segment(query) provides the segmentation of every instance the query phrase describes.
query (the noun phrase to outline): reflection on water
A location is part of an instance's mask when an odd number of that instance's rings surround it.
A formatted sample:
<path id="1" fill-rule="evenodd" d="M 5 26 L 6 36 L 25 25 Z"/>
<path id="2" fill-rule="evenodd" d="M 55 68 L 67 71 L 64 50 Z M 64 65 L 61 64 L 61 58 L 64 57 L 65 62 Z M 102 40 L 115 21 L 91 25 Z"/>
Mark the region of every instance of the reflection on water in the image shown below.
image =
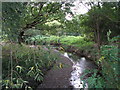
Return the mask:
<path id="1" fill-rule="evenodd" d="M 68 58 L 69 58 L 69 61 L 70 59 L 73 64 L 72 68 L 73 68 L 72 72 L 71 73 L 70 83 L 74 88 L 76 90 L 78 87 L 78 89 L 83 88 L 83 82 L 80 78 L 83 74 L 84 71 L 88 69 L 90 69 L 88 70 L 92 69 L 90 70 L 97 69 L 97 67 L 93 61 L 87 59 L 87 61 L 85 57 L 80 58 L 78 57 L 76 58 L 75 56 L 75 58 L 71 56 L 71 59 L 68 54 L 69 53 L 64 53 L 64 56 Z M 85 83 L 85 87 L 84 90 L 87 90 L 88 86 L 88 83 Z M 89 77 L 85 77 L 86 79 Z M 75 59 L 77 60 L 74 60 Z"/>
<path id="2" fill-rule="evenodd" d="M 85 66 L 86 62 L 85 64 L 86 60 L 85 57 L 80 58 L 80 60 L 76 62 L 74 61 L 70 58 L 69 57 L 67 53 L 64 53 L 64 56 L 68 58 L 73 62 L 73 67 L 72 65 L 73 71 L 71 73 L 70 84 L 75 88 L 83 88 L 83 82 L 80 78 L 80 77 L 85 69 L 86 64 Z M 87 82 L 85 85 L 85 88 L 88 88 Z"/>
<path id="3" fill-rule="evenodd" d="M 67 53 L 65 51 L 64 56 L 68 58 L 69 58 L 69 61 L 70 59 L 72 63 L 75 64 L 75 62 L 70 58 L 69 57 Z"/>
<path id="4" fill-rule="evenodd" d="M 84 57 L 80 59 L 80 62 L 75 62 L 77 63 L 73 64 L 73 71 L 71 72 L 71 76 L 70 80 L 71 86 L 72 84 L 74 88 L 83 88 L 83 82 L 80 78 L 80 77 L 85 69 L 84 66 L 85 62 L 84 64 L 85 60 L 85 58 Z M 86 87 L 84 88 L 88 88 L 88 86 L 86 82 Z M 82 67 L 81 65 L 82 63 Z"/>
<path id="5" fill-rule="evenodd" d="M 65 52 L 64 55 L 65 57 L 69 58 L 68 54 Z"/>

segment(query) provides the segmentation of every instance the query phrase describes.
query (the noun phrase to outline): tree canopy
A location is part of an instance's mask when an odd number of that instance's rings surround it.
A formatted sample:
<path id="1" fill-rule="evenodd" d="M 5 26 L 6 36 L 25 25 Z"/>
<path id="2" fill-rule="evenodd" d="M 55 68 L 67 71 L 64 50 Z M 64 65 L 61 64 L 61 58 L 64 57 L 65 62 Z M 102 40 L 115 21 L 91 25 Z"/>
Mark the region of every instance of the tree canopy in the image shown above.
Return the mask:
<path id="1" fill-rule="evenodd" d="M 71 7 L 74 6 L 74 5 L 69 2 L 3 2 L 2 8 L 3 16 L 2 15 L 3 23 L 3 34 L 8 37 L 8 39 L 15 41 L 23 42 L 24 41 L 24 37 L 25 31 L 26 31 L 32 28 L 32 29 L 41 30 L 39 31 L 44 33 L 42 34 L 52 34 L 54 35 L 63 34 L 63 32 L 70 33 L 77 33 L 77 35 L 84 34 L 86 34 L 87 37 L 90 38 L 99 44 L 99 45 L 103 43 L 102 42 L 106 41 L 107 37 L 107 32 L 110 31 L 112 32 L 111 37 L 119 35 L 120 23 L 120 16 L 119 18 L 120 12 L 120 2 L 100 2 L 94 3 L 96 2 L 85 2 L 86 6 L 90 6 L 91 7 L 87 13 L 86 14 L 78 15 L 74 15 L 76 14 L 72 12 Z M 68 14 L 72 15 L 72 20 L 66 20 L 65 16 Z M 55 23 L 59 23 L 58 25 Z"/>
<path id="2" fill-rule="evenodd" d="M 47 27 L 46 26 L 45 23 L 50 22 L 56 20 L 64 19 L 64 17 L 63 17 L 65 14 L 61 8 L 62 7 L 62 3 L 57 2 L 51 3 L 53 2 L 35 2 L 37 3 L 33 2 L 4 2 L 2 6 L 3 18 L 2 16 L 3 20 L 3 31 L 7 36 L 13 40 L 19 40 L 17 41 L 22 42 L 24 39 L 23 40 L 24 32 L 27 30 L 31 28 L 35 28 L 41 30 L 45 30 L 43 29 Z"/>

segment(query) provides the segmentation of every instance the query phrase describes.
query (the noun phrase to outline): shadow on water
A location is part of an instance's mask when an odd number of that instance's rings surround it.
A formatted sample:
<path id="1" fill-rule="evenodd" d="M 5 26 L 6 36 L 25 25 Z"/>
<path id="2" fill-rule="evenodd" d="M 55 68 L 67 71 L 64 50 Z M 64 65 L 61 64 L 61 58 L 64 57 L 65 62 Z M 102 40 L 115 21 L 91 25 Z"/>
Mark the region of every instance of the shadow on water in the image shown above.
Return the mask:
<path id="1" fill-rule="evenodd" d="M 88 83 L 84 83 L 83 80 L 82 81 L 80 77 L 84 74 L 85 69 L 86 70 L 90 70 L 97 69 L 97 67 L 93 61 L 89 60 L 84 57 L 80 57 L 70 54 L 72 53 L 66 53 L 65 51 L 64 56 L 70 59 L 68 60 L 71 60 L 72 64 L 73 62 L 72 69 L 73 69 L 71 73 L 70 82 L 71 86 L 73 86 L 73 88 L 84 88 L 84 84 L 85 85 L 85 89 L 89 88 L 88 87 Z M 89 77 L 83 77 L 87 79 Z"/>

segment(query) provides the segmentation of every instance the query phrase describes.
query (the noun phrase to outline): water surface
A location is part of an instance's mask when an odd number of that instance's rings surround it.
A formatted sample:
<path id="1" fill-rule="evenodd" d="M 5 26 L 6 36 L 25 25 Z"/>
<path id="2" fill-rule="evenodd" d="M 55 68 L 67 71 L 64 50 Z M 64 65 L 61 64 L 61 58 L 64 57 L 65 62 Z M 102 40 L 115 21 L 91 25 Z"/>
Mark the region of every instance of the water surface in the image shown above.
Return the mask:
<path id="1" fill-rule="evenodd" d="M 72 69 L 73 69 L 71 73 L 70 82 L 71 85 L 75 88 L 83 88 L 84 83 L 82 82 L 84 81 L 79 78 L 83 75 L 83 74 L 85 70 L 90 69 L 94 69 L 98 67 L 93 63 L 95 62 L 88 60 L 87 61 L 85 57 L 77 58 L 76 57 L 74 58 L 75 57 L 71 58 L 70 57 L 68 54 L 68 53 L 65 52 L 64 55 L 65 57 L 69 58 L 69 59 L 73 64 Z M 88 83 L 85 83 L 85 88 L 88 88 Z M 78 60 L 73 60 L 76 59 Z"/>

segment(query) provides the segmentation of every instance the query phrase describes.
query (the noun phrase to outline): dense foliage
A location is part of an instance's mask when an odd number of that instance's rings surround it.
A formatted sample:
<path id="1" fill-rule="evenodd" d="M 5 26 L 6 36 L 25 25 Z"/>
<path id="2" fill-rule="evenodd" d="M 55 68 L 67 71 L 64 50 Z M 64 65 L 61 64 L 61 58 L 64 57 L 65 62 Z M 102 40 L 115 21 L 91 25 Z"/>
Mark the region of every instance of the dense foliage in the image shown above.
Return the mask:
<path id="1" fill-rule="evenodd" d="M 107 32 L 110 30 L 112 32 L 110 38 L 111 36 L 111 38 L 120 34 L 119 29 L 120 31 L 120 16 L 119 18 L 120 12 L 120 2 L 109 2 L 111 3 L 105 2 L 98 2 L 97 4 L 90 2 L 92 3 L 87 3 L 90 4 L 92 7 L 89 11 L 87 15 L 83 15 L 79 17 L 82 19 L 81 25 L 82 24 L 84 29 L 84 33 L 88 34 L 90 37 L 90 34 L 92 34 L 94 38 L 93 39 L 98 45 L 100 50 L 100 45 L 106 43 L 107 43 Z"/>
<path id="2" fill-rule="evenodd" d="M 90 41 L 91 40 L 86 40 L 86 36 L 81 37 L 83 36 L 43 36 L 37 35 L 37 36 L 27 39 L 26 38 L 26 42 L 30 42 L 28 43 L 30 44 L 34 42 L 37 44 L 41 45 L 46 44 L 47 45 L 48 44 L 52 44 L 50 45 L 54 44 L 52 45 L 56 44 L 71 45 L 77 47 L 81 49 L 93 46 L 94 42 Z"/>
<path id="3" fill-rule="evenodd" d="M 101 58 L 99 60 L 101 64 L 102 69 L 102 73 L 106 81 L 106 87 L 109 88 L 115 88 L 115 87 L 120 89 L 120 87 L 119 82 L 120 84 L 119 77 L 120 73 L 119 72 L 119 64 L 120 60 L 119 56 L 120 50 L 118 46 L 119 42 L 118 41 L 120 38 L 120 36 L 116 37 L 111 40 L 110 39 L 110 44 L 108 45 L 103 45 L 101 48 Z"/>
<path id="4" fill-rule="evenodd" d="M 4 35 L 8 37 L 9 40 L 23 42 L 24 40 L 24 32 L 29 29 L 32 28 L 36 28 L 40 30 L 44 30 L 46 27 L 45 23 L 48 22 L 50 22 L 54 20 L 58 20 L 64 16 L 64 14 L 61 9 L 61 5 L 63 4 L 59 3 L 45 2 L 40 2 L 36 3 L 32 2 L 4 2 L 3 4 L 2 2 L 2 7 L 3 17 L 2 15 L 3 21 L 3 29 Z"/>
<path id="5" fill-rule="evenodd" d="M 25 45 L 21 46 L 16 44 L 8 44 L 4 46 L 3 47 L 3 53 L 2 57 L 3 63 L 3 74 L 2 79 L 3 77 L 3 82 L 2 86 L 4 89 L 11 88 L 37 88 L 37 86 L 36 85 L 40 83 L 43 79 L 43 77 L 45 73 L 53 64 L 57 59 L 57 54 L 54 54 L 54 55 L 49 51 L 42 49 L 42 47 L 29 47 Z M 32 80 L 32 84 L 31 82 Z"/>
<path id="6" fill-rule="evenodd" d="M 3 18 L 2 23 L 3 37 L 4 35 L 3 40 L 5 38 L 6 40 L 6 38 L 13 41 L 14 40 L 15 42 L 17 38 L 15 37 L 18 37 L 19 33 L 21 29 L 21 26 L 23 26 L 23 23 L 20 22 L 23 22 L 24 19 L 23 18 L 25 10 L 24 11 L 25 7 L 23 3 L 19 3 L 15 2 L 14 3 L 10 2 L 12 3 L 2 3 L 2 20 Z"/>
<path id="7" fill-rule="evenodd" d="M 118 40 L 120 39 L 120 36 L 116 37 L 115 37 L 109 41 L 110 43 L 109 45 L 105 45 L 101 46 L 101 56 L 99 60 L 97 61 L 98 65 L 102 66 L 101 67 L 101 68 L 100 72 L 99 70 L 95 70 L 89 71 L 91 70 L 86 70 L 84 75 L 86 75 L 91 72 L 92 74 L 94 71 L 94 74 L 86 80 L 83 82 L 88 82 L 89 88 L 116 88 L 120 89 L 120 84 L 118 83 L 120 83 L 119 79 L 120 81 L 119 77 L 120 73 L 119 70 L 120 66 L 119 68 L 120 59 L 119 57 L 120 49 L 118 47 L 118 42 L 119 44 Z M 99 75 L 98 73 L 99 71 Z"/>
<path id="8" fill-rule="evenodd" d="M 28 88 L 32 87 L 30 83 L 29 79 L 36 82 L 39 82 L 43 80 L 44 72 L 52 66 L 56 59 L 56 56 L 51 53 L 49 49 L 48 51 L 41 49 L 42 45 L 55 44 L 63 44 L 68 46 L 74 46 L 81 50 L 83 49 L 87 51 L 92 47 L 94 47 L 91 51 L 93 55 L 96 59 L 95 60 L 96 64 L 99 66 L 99 70 L 93 70 L 94 74 L 89 78 L 85 81 L 88 82 L 90 88 L 120 88 L 119 72 L 119 64 L 118 66 L 120 60 L 119 56 L 120 50 L 119 51 L 120 45 L 119 41 L 120 39 L 120 2 L 88 2 L 84 3 L 80 2 L 87 7 L 90 6 L 87 13 L 81 15 L 73 13 L 70 7 L 74 7 L 73 3 L 68 1 L 64 2 L 2 2 L 2 33 L 3 41 L 8 41 L 13 43 L 11 44 L 9 43 L 3 46 L 3 85 L 2 83 L 3 88 L 20 88 L 24 87 Z M 30 44 L 41 45 L 36 47 L 29 47 Z M 69 14 L 72 18 L 71 20 L 67 20 L 66 17 Z M 99 76 L 98 72 L 101 73 Z M 65 48 L 67 47 L 62 47 Z"/>

